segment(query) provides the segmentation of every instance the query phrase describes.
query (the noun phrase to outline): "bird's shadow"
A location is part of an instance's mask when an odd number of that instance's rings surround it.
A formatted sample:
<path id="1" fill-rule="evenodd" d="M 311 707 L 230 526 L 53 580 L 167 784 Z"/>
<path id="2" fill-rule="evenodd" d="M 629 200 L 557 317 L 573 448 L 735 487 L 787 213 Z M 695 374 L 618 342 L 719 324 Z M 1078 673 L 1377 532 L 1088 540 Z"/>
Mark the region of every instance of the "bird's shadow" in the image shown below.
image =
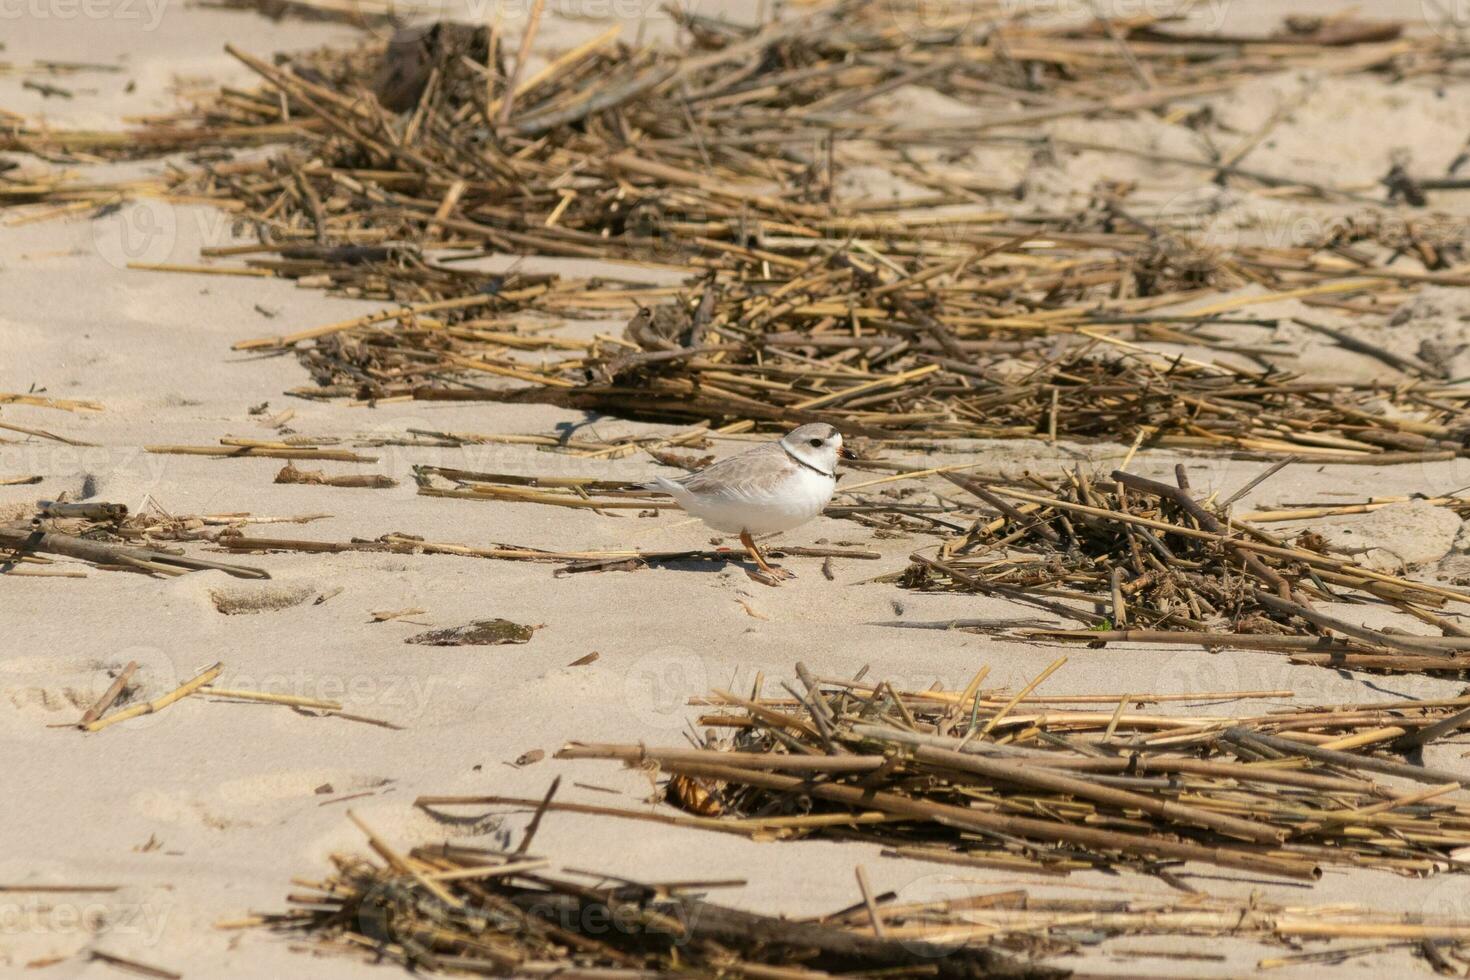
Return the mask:
<path id="1" fill-rule="evenodd" d="M 644 559 L 644 563 L 650 568 L 660 568 L 683 572 L 695 572 L 708 574 L 721 572 L 728 567 L 735 567 L 745 571 L 755 568 L 753 563 L 745 562 L 732 558 L 723 560 L 705 559 L 686 559 L 650 560 Z"/>
<path id="2" fill-rule="evenodd" d="M 683 572 L 716 573 L 728 568 L 737 568 L 754 582 L 771 585 L 779 585 L 781 581 L 764 575 L 754 562 L 742 560 L 733 556 L 724 560 L 708 559 L 693 559 L 643 560 L 650 567 L 660 567 Z M 796 578 L 797 574 L 791 571 L 791 577 Z"/>
<path id="3" fill-rule="evenodd" d="M 677 557 L 660 558 L 640 557 L 613 558 L 574 562 L 563 567 L 562 572 L 566 574 L 581 574 L 596 572 L 638 571 L 645 568 L 659 568 L 682 572 L 712 574 L 733 566 L 749 572 L 756 569 L 755 563 L 743 561 L 733 555 L 727 559 Z"/>

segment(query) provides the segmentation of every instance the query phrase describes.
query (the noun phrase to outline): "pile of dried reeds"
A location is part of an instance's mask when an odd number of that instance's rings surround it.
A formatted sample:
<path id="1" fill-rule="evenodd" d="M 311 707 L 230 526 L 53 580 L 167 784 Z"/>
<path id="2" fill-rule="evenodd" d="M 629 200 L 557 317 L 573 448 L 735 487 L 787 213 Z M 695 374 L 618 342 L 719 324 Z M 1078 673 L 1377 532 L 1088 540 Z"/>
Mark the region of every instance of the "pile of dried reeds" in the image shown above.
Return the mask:
<path id="1" fill-rule="evenodd" d="M 943 475 L 987 504 L 991 513 L 976 520 L 967 532 L 947 539 L 933 556 L 915 552 L 904 582 L 914 588 L 958 590 L 1006 596 L 1088 624 L 1087 631 L 1041 630 L 1029 634 L 1099 644 L 1111 641 L 1184 643 L 1285 652 L 1298 662 L 1344 667 L 1459 672 L 1470 667 L 1470 635 L 1451 618 L 1438 613 L 1445 605 L 1470 603 L 1466 592 L 1390 574 L 1308 546 L 1311 535 L 1299 535 L 1295 544 L 1229 515 L 1228 505 L 1196 500 L 1180 465 L 1176 487 L 1118 469 L 1106 480 L 1089 477 L 1081 466 L 1050 481 L 1032 475 L 1030 487 L 995 485 L 949 472 Z M 1428 636 L 1369 628 L 1316 608 L 1316 603 L 1386 604 L 1442 633 Z"/>
<path id="2" fill-rule="evenodd" d="M 261 925 L 314 939 L 311 947 L 387 959 L 413 970 L 450 971 L 496 976 L 647 977 L 665 975 L 779 977 L 879 972 L 894 976 L 1061 978 L 1067 971 L 1029 963 L 983 946 L 869 935 L 861 926 L 789 920 L 714 904 L 697 896 L 720 882 L 642 883 L 585 872 L 548 873 L 551 862 L 527 852 L 535 822 L 518 850 L 502 851 L 451 844 L 418 847 L 405 854 L 394 849 L 353 816 L 384 864 L 338 856 L 335 873 L 322 881 L 296 881 L 310 891 L 293 893 L 294 910 L 224 925 L 237 927 Z"/>
<path id="3" fill-rule="evenodd" d="M 238 578 L 269 579 L 270 574 L 263 569 L 188 556 L 171 542 L 217 542 L 222 535 L 236 534 L 249 525 L 309 522 L 328 515 L 319 514 L 290 517 L 253 516 L 249 514 L 175 515 L 165 511 L 154 502 L 138 513 L 130 513 L 127 505 L 97 501 L 76 502 L 40 501 L 29 520 L 0 522 L 0 574 L 66 577 L 84 576 L 74 565 L 58 562 L 57 557 L 71 558 L 103 569 L 137 571 L 153 575 L 177 576 L 198 570 L 217 570 Z"/>
<path id="4" fill-rule="evenodd" d="M 312 244 L 223 250 L 275 252 L 250 267 L 416 305 L 374 318 L 241 343 L 246 348 L 317 342 L 301 352 L 323 393 L 364 397 L 530 399 L 667 420 L 777 424 L 827 420 L 876 434 L 918 430 L 941 436 L 1072 435 L 1267 453 L 1295 452 L 1390 461 L 1389 454 L 1443 459 L 1463 449 L 1459 394 L 1435 383 L 1432 366 L 1396 359 L 1426 377 L 1409 387 L 1301 384 L 1288 373 L 1147 356 L 1134 342 L 1162 341 L 1256 356 L 1269 352 L 1209 331 L 1238 301 L 1174 316 L 1149 315 L 1231 284 L 1257 282 L 1282 298 L 1365 299 L 1423 281 L 1468 284 L 1435 252 L 1419 274 L 1381 266 L 1403 245 L 1353 236 L 1367 265 L 1335 259 L 1336 238 L 1276 250 L 1244 246 L 1223 256 L 1190 238 L 1191 214 L 1143 220 L 1117 198 L 1065 219 L 1005 203 L 1015 190 L 903 162 L 915 150 L 1012 126 L 1090 112 L 1137 110 L 1228 88 L 1258 73 L 1315 60 L 1327 70 L 1354 71 L 1454 57 L 1448 45 L 1400 39 L 1397 26 L 1342 23 L 1265 40 L 1173 38 L 1158 24 L 1135 23 L 1128 43 L 1103 28 L 1055 30 L 966 18 L 943 30 L 863 2 L 822 6 L 811 18 L 746 31 L 684 15 L 691 47 L 673 53 L 616 46 L 610 32 L 562 56 L 528 79 L 505 67 L 495 35 L 450 24 L 352 55 L 319 55 L 295 71 L 241 55 L 269 83 L 253 107 L 269 120 L 283 102 L 325 134 L 304 151 L 210 175 L 197 192 L 227 191 L 269 242 L 312 238 Z M 956 96 L 1016 95 L 995 58 L 1001 44 L 1008 62 L 1034 63 L 1035 109 L 917 129 L 860 116 L 867 100 L 916 82 Z M 686 276 L 686 291 L 627 283 L 493 275 L 427 256 L 435 245 L 550 256 L 656 261 Z M 930 198 L 893 203 L 838 199 L 835 143 L 846 138 L 845 164 L 876 163 L 932 189 Z M 632 314 L 624 336 L 568 339 L 518 325 L 524 310 L 567 316 Z M 989 365 L 1021 354 L 1035 363 L 1020 377 Z M 1381 410 L 1387 398 L 1419 413 L 1402 421 Z M 551 362 L 529 366 L 519 355 L 540 349 Z M 360 82 L 376 76 L 376 98 L 362 98 Z M 1059 336 L 1068 342 L 1060 356 L 1041 354 Z M 1139 70 L 1148 73 L 1147 94 L 1133 92 Z M 232 92 L 227 111 L 243 113 L 242 94 Z"/>
<path id="5" fill-rule="evenodd" d="M 880 842 L 895 855 L 990 867 L 1057 871 L 1120 866 L 1158 875 L 1192 862 L 1305 880 L 1320 878 L 1322 865 L 1385 869 L 1418 876 L 1470 869 L 1470 801 L 1461 796 L 1462 775 L 1404 762 L 1394 752 L 1411 752 L 1470 723 L 1470 699 L 1299 708 L 1258 716 L 1190 716 L 1138 711 L 1130 694 L 1103 705 L 1101 696 L 1031 697 L 1033 690 L 1064 662 L 1059 660 L 1015 695 L 985 690 L 983 669 L 964 691 L 896 691 L 888 684 L 815 677 L 798 664 L 801 687 L 786 685 L 790 698 L 743 697 L 717 690 L 711 702 L 732 709 L 700 718 L 700 724 L 732 734 L 710 734 L 695 749 L 569 743 L 559 758 L 604 758 L 657 767 L 669 776 L 668 801 L 704 817 L 698 824 L 737 833 L 840 837 Z M 1383 781 L 1380 775 L 1417 784 L 1407 788 Z M 474 802 L 467 799 L 437 798 L 423 803 Z"/>
<path id="6" fill-rule="evenodd" d="M 917 7 L 844 0 L 752 28 L 674 10 L 683 48 L 626 45 L 613 28 L 532 71 L 523 70 L 537 27 L 533 17 L 513 57 L 496 29 L 443 23 L 349 52 L 323 51 L 272 62 L 234 50 L 265 82 L 261 91 L 230 90 L 151 135 L 225 147 L 242 138 L 294 141 L 273 157 L 207 161 L 172 178 L 174 196 L 226 202 L 260 242 L 207 250 L 248 264 L 166 269 L 282 276 L 396 304 L 379 314 L 241 342 L 240 349 L 297 348 L 317 382 L 301 395 L 545 401 L 654 419 L 777 427 L 815 419 L 878 435 L 1007 436 L 1034 434 L 1376 462 L 1445 458 L 1464 451 L 1464 392 L 1441 382 L 1441 368 L 1349 338 L 1357 350 L 1387 361 L 1410 380 L 1373 386 L 1302 381 L 1278 367 L 1240 367 L 1293 354 L 1241 333 L 1275 321 L 1230 319 L 1233 310 L 1286 298 L 1364 311 L 1388 310 L 1421 284 L 1468 285 L 1455 242 L 1434 236 L 1432 216 L 1375 221 L 1377 198 L 1252 170 L 1241 163 L 1281 119 L 1213 160 L 1056 139 L 1040 129 L 1058 118 L 1182 108 L 1268 73 L 1301 68 L 1333 75 L 1385 70 L 1401 78 L 1448 71 L 1465 52 L 1441 37 L 1405 37 L 1401 23 L 1295 20 L 1271 37 L 1192 36 L 1155 17 L 1040 27 L 1006 4 L 961 4 L 938 24 Z M 1102 187 L 1078 213 L 1055 213 L 1021 186 L 990 184 L 946 160 L 956 147 L 1022 143 L 1042 150 L 1133 155 L 1310 200 L 1360 205 L 1364 212 L 1302 242 L 1213 246 L 1198 234 L 1201 214 L 1166 206 L 1157 214 L 1129 198 L 1138 188 Z M 873 99 L 916 84 L 986 109 L 930 121 L 870 115 Z M 474 260 L 495 252 L 607 260 L 610 274 L 593 279 L 485 271 Z M 876 166 L 925 190 L 898 201 L 854 198 L 838 189 L 844 169 Z M 632 318 L 622 335 L 552 334 L 528 315 Z M 99 188 L 76 192 L 29 180 L 26 200 L 96 201 Z M 1247 283 L 1262 294 L 1209 303 L 1213 293 Z M 1237 359 L 1228 367 L 1184 356 L 1201 348 Z M 669 284 L 648 286 L 650 263 L 667 273 Z"/>
<path id="7" fill-rule="evenodd" d="M 566 868 L 527 850 L 556 789 L 539 803 L 522 845 L 510 851 L 444 843 L 400 853 L 351 813 L 381 862 L 339 854 L 325 879 L 297 878 L 290 910 L 220 923 L 220 929 L 263 928 L 300 939 L 302 949 L 390 960 L 416 971 L 528 976 L 645 977 L 675 972 L 692 976 L 810 977 L 830 976 L 1061 977 L 1069 972 L 1053 962 L 1081 947 L 1105 945 L 1108 956 L 1147 960 L 1223 960 L 1225 956 L 1170 947 L 1126 948 L 1109 943 L 1119 937 L 1225 936 L 1293 950 L 1261 958 L 1259 968 L 1338 962 L 1387 950 L 1415 952 L 1437 968 L 1465 962 L 1470 922 L 1447 915 L 1393 915 L 1349 905 L 1316 906 L 1191 895 L 1179 900 L 1139 895 L 1099 899 L 1042 897 L 1021 889 L 966 894 L 937 875 L 896 891 L 876 892 L 861 865 L 856 871 L 855 903 L 826 915 L 797 917 L 736 910 L 702 898 L 712 889 L 744 886 L 744 880 L 648 882 Z M 1302 951 L 1304 943 L 1331 944 Z"/>
<path id="8" fill-rule="evenodd" d="M 1291 966 L 1335 964 L 1395 949 L 1417 954 L 1441 974 L 1459 975 L 1470 960 L 1470 924 L 1458 917 L 1411 914 L 1393 915 L 1353 906 L 1286 906 L 1258 899 L 1229 899 L 1198 894 L 1174 901 L 1145 896 L 1101 899 L 1040 897 L 1023 888 L 949 898 L 927 896 L 910 900 L 901 892 L 885 903 L 884 896 L 822 919 L 833 924 L 870 924 L 888 937 L 937 943 L 986 943 L 1037 955 L 1074 953 L 1081 947 L 1105 945 L 1109 958 L 1203 963 L 1226 961 L 1223 953 L 1167 945 L 1123 946 L 1108 942 L 1125 936 L 1140 939 L 1165 936 L 1226 937 L 1287 945 L 1294 951 L 1264 956 L 1255 965 L 1262 970 Z M 1329 948 L 1300 949 L 1306 941 L 1339 941 Z"/>

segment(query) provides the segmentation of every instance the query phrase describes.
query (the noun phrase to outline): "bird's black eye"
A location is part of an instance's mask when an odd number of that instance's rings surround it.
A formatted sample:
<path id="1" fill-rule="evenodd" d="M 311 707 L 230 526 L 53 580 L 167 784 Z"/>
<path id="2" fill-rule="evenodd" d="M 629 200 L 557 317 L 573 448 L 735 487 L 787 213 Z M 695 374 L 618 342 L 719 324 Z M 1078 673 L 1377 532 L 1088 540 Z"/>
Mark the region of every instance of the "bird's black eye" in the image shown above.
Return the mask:
<path id="1" fill-rule="evenodd" d="M 810 445 L 814 447 L 819 447 L 823 444 L 823 440 L 818 438 L 814 438 L 810 440 Z"/>

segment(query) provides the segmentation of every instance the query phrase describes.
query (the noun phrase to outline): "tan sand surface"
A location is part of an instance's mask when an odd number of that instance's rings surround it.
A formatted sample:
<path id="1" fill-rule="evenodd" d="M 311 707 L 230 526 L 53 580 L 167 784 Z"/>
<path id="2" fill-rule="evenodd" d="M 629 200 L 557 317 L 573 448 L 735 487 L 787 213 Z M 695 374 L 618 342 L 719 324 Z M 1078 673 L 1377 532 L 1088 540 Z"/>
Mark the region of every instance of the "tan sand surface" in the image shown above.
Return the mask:
<path id="1" fill-rule="evenodd" d="M 282 906 L 291 876 L 320 874 L 331 851 L 361 849 L 348 807 L 395 843 L 514 840 L 527 816 L 466 809 L 443 821 L 410 806 L 417 794 L 540 795 L 561 774 L 565 799 L 639 808 L 653 787 L 641 773 L 548 757 L 566 739 L 676 744 L 694 713 L 683 701 L 715 685 L 747 690 L 757 674 L 785 679 L 798 659 L 820 674 L 850 674 L 865 664 L 898 686 L 962 688 L 980 665 L 992 665 L 991 682 L 1018 687 L 1063 651 L 1071 662 L 1046 685 L 1051 694 L 1284 688 L 1313 703 L 1457 694 L 1462 683 L 1418 677 L 1368 677 L 1288 665 L 1273 655 L 1163 648 L 1052 649 L 882 623 L 1032 615 L 1000 600 L 914 593 L 861 580 L 900 567 L 918 541 L 877 537 L 854 523 L 821 518 L 787 540 L 859 544 L 882 552 L 882 561 L 837 560 L 829 583 L 814 560 L 791 560 L 801 577 L 781 590 L 761 587 L 735 566 L 556 576 L 553 567 L 452 557 L 371 554 L 250 556 L 273 577 L 258 584 L 207 571 L 169 580 L 89 569 L 85 578 L 0 579 L 0 883 L 119 884 L 117 893 L 68 896 L 0 893 L 0 975 L 44 979 L 122 975 L 83 954 L 100 948 L 189 976 L 364 976 L 371 968 L 350 960 L 307 957 L 276 936 L 215 930 L 214 922 Z M 570 425 L 605 436 L 658 428 L 538 406 L 395 404 L 372 408 L 283 397 L 309 380 L 293 357 L 231 353 L 237 339 L 325 323 L 377 308 L 276 281 L 126 271 L 127 260 L 193 262 L 200 245 L 232 241 L 230 222 L 207 208 L 140 205 L 115 214 L 0 227 L 0 389 L 97 400 L 106 411 L 74 414 L 8 405 L 0 417 L 95 445 L 71 447 L 34 439 L 0 443 L 0 475 L 41 474 L 40 486 L 0 487 L 0 514 L 67 492 L 180 514 L 332 515 L 308 525 L 273 525 L 261 533 L 339 541 L 397 531 L 463 544 L 513 543 L 543 548 L 702 547 L 712 533 L 673 514 L 649 518 L 414 496 L 412 464 L 646 479 L 649 461 L 585 462 L 521 447 L 383 448 L 375 465 L 307 464 L 333 472 L 383 472 L 402 481 L 388 492 L 273 484 L 279 461 L 148 455 L 142 445 L 272 437 L 250 407 L 295 408 L 292 430 L 315 436 L 393 435 L 416 429 L 545 434 Z M 0 74 L 0 107 L 72 127 L 117 128 L 122 117 L 167 111 L 179 93 L 247 76 L 220 48 L 225 39 L 260 55 L 354 37 L 348 27 L 167 4 L 154 20 L 140 0 L 138 19 L 35 16 L 0 21 L 1 59 L 125 60 L 123 73 L 70 76 L 75 100 L 47 99 Z M 854 902 L 853 865 L 865 864 L 877 889 L 1016 886 L 1017 875 L 880 858 L 877 846 L 813 842 L 785 845 L 620 821 L 552 814 L 536 843 L 561 863 L 650 879 L 746 877 L 750 884 L 717 897 L 740 906 L 805 915 Z M 1220 110 L 1247 132 L 1301 84 L 1318 85 L 1289 127 L 1251 159 L 1261 168 L 1372 184 L 1401 148 L 1427 169 L 1441 169 L 1470 135 L 1470 86 L 1278 78 L 1262 81 Z M 402 730 L 200 697 L 91 736 L 65 726 L 102 692 L 110 668 L 139 660 L 152 697 L 218 659 L 222 685 L 341 700 L 351 712 L 395 722 Z M 1183 876 L 1198 889 L 1292 903 L 1366 902 L 1383 909 L 1470 915 L 1470 888 L 1461 877 L 1419 881 L 1378 872 L 1331 871 L 1311 889 L 1205 868 Z M 1249 496 L 1251 503 L 1450 490 L 1470 485 L 1470 462 L 1401 467 L 1291 466 Z M 1233 976 L 1251 972 L 1263 948 L 1239 941 L 1127 939 L 1058 962 L 1092 973 Z M 1403 327 L 1379 328 L 1384 344 L 1470 343 L 1467 296 L 1442 289 L 1420 297 Z M 495 616 L 543 626 L 525 646 L 443 649 L 403 643 L 420 630 Z M 973 455 L 1011 473 L 1081 459 L 1120 461 L 1127 447 L 1013 442 L 974 446 Z M 1038 176 L 1059 201 L 1074 199 L 1102 175 L 1161 177 L 1157 167 L 1083 153 Z M 1265 464 L 1143 453 L 1133 468 L 1161 475 L 1183 458 L 1196 488 L 1234 490 Z M 1151 878 L 1097 874 L 1023 881 L 1044 895 L 1178 894 Z M 1381 376 L 1382 365 L 1305 336 L 1276 337 L 1299 345 L 1298 366 L 1325 374 Z M 1410 516 L 1389 525 L 1387 542 L 1457 566 L 1453 532 Z M 1169 145 L 1160 121 L 1058 122 L 1055 133 Z M 539 47 L 552 53 L 590 35 L 607 21 L 552 2 Z M 1283 4 L 1238 0 L 1197 5 L 1228 31 L 1273 24 Z M 1113 946 L 1220 953 L 1222 960 L 1184 961 L 1109 956 Z M 214 592 L 286 605 L 272 611 L 227 616 L 216 610 Z M 1383 955 L 1358 958 L 1335 971 L 1365 977 L 1408 961 Z M 1467 770 L 1464 741 L 1435 745 L 1425 763 Z M 1019 176 L 1023 161 L 989 150 L 963 164 Z M 1419 2 L 1358 4 L 1366 14 L 1420 17 Z M 931 100 L 923 91 L 892 93 L 890 111 Z M 373 611 L 423 608 L 407 620 L 372 623 Z M 1172 172 L 1181 193 L 1198 193 L 1197 173 Z M 154 163 L 94 168 L 99 173 L 149 172 Z M 534 748 L 549 758 L 517 769 L 512 760 Z M 1330 11 L 1340 3 L 1292 3 L 1292 8 Z"/>

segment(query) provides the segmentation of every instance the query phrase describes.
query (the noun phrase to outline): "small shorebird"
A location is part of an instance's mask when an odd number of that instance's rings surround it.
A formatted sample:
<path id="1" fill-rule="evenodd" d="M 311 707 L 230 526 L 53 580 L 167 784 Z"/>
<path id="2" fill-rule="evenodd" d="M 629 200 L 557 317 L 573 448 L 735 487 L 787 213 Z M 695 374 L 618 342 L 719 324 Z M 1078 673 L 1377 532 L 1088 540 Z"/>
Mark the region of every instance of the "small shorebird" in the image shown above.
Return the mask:
<path id="1" fill-rule="evenodd" d="M 839 457 L 852 458 L 852 453 L 844 449 L 842 436 L 831 424 L 809 423 L 796 428 L 778 441 L 766 443 L 715 463 L 680 480 L 658 477 L 645 487 L 668 492 L 683 509 L 717 531 L 739 533 L 740 540 L 761 571 L 778 582 L 794 574 L 767 563 L 751 536 L 791 530 L 820 514 L 831 499 L 836 486 L 835 468 Z"/>

